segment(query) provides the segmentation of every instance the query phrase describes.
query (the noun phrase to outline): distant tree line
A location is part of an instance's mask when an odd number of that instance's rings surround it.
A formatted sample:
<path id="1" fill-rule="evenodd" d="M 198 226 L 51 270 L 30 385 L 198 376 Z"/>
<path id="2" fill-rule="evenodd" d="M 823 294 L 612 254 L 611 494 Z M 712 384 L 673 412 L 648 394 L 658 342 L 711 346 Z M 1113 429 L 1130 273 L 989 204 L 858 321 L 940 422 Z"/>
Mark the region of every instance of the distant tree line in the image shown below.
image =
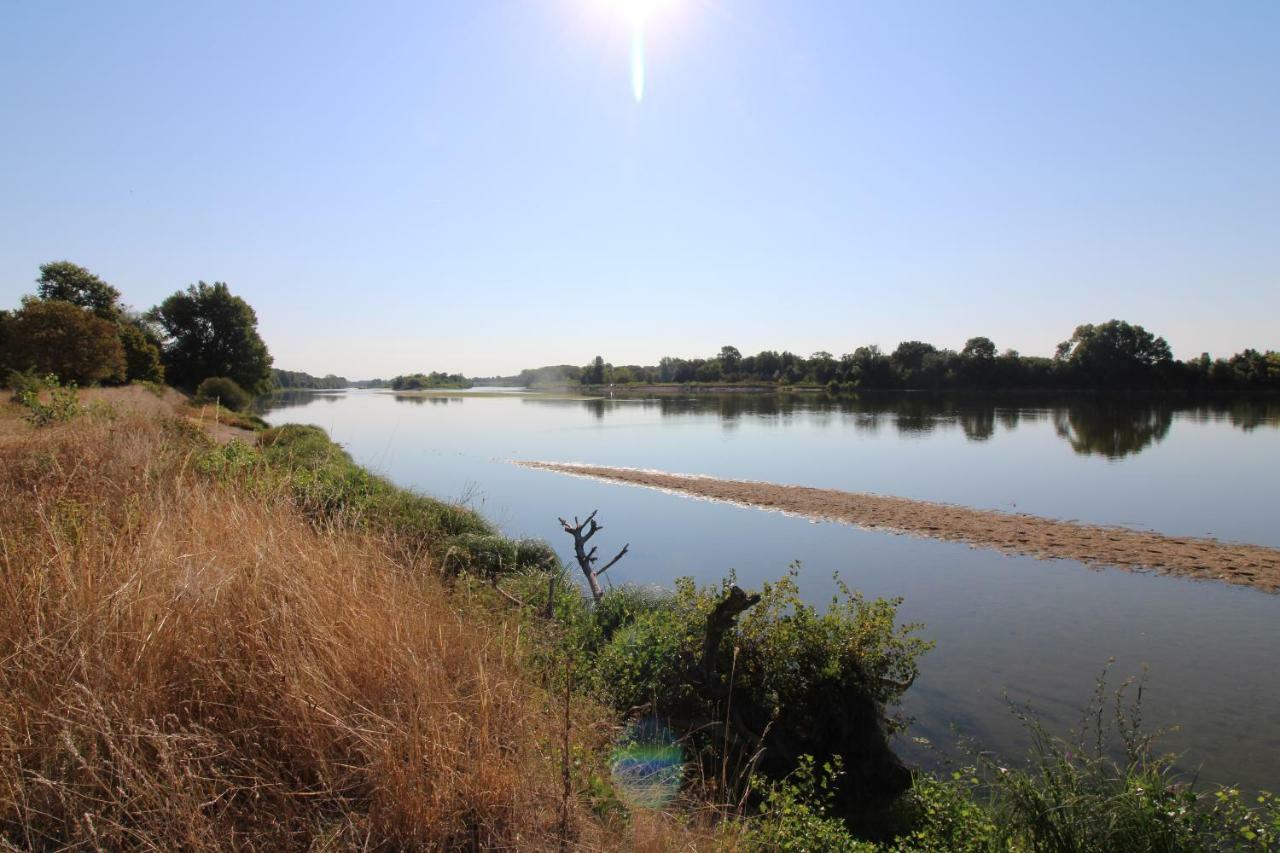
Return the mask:
<path id="1" fill-rule="evenodd" d="M 557 384 L 606 385 L 676 383 L 713 383 L 824 387 L 833 390 L 1085 389 L 1280 390 L 1280 351 L 1246 349 L 1228 358 L 1212 359 L 1207 353 L 1187 361 L 1174 360 L 1166 340 L 1137 325 L 1114 319 L 1105 323 L 1078 325 L 1069 339 L 1059 344 L 1054 357 L 1024 356 L 1008 348 L 1002 354 L 988 337 L 971 337 L 959 352 L 920 341 L 904 341 L 889 353 L 872 344 L 837 357 L 822 350 L 807 358 L 790 352 L 764 351 L 744 357 L 736 347 L 726 346 L 711 358 L 663 357 L 656 366 L 612 365 L 599 356 L 583 367 L 557 366 L 522 371 L 515 379 L 521 385 Z"/>
<path id="2" fill-rule="evenodd" d="M 450 374 L 439 372 L 434 372 L 427 374 L 419 373 L 397 376 L 390 381 L 389 387 L 395 390 L 459 389 L 472 387 L 472 383 L 461 374 Z"/>
<path id="3" fill-rule="evenodd" d="M 352 386 L 351 382 L 344 377 L 328 374 L 322 377 L 317 377 L 302 371 L 291 371 L 273 368 L 271 381 L 273 389 L 284 390 L 304 390 L 309 389 L 320 390 L 344 389 Z"/>
<path id="4" fill-rule="evenodd" d="M 35 295 L 24 296 L 18 309 L 0 312 L 0 377 L 10 372 L 55 376 L 62 381 L 83 384 L 121 384 L 137 381 L 165 382 L 192 392 L 208 378 L 227 378 L 252 395 L 271 388 L 271 357 L 257 330 L 256 314 L 246 301 L 232 294 L 225 283 L 197 283 L 175 293 L 147 312 L 137 312 L 122 303 L 120 291 L 83 267 L 65 260 L 41 265 Z"/>

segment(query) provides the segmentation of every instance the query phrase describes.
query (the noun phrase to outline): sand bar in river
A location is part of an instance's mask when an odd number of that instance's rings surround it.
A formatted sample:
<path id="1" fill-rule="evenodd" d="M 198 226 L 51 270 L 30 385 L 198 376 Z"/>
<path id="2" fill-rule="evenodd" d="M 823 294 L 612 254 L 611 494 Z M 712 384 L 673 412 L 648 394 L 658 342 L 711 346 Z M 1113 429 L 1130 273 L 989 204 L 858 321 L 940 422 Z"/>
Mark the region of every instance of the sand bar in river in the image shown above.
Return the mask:
<path id="1" fill-rule="evenodd" d="M 1256 545 L 1231 543 L 1209 538 L 1171 536 L 1129 528 L 1094 525 L 881 495 L 635 469 L 552 462 L 515 462 L 521 466 L 608 481 L 648 487 L 686 495 L 855 525 L 860 527 L 961 542 L 1015 554 L 1075 560 L 1090 565 L 1159 572 L 1255 587 L 1270 592 L 1280 591 L 1280 549 Z"/>

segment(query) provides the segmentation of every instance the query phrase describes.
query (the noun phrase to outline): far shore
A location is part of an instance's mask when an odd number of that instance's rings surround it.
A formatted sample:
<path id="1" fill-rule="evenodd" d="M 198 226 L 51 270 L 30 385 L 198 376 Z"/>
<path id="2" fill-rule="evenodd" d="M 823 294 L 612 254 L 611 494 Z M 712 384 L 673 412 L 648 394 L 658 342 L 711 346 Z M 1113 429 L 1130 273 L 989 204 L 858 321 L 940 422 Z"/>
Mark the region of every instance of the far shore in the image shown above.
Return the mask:
<path id="1" fill-rule="evenodd" d="M 1254 587 L 1272 593 L 1280 591 L 1280 549 L 1207 538 L 1169 536 L 1151 531 L 1065 521 L 1025 514 L 1009 513 L 881 495 L 637 469 L 550 462 L 515 461 L 524 467 L 662 490 L 678 494 L 793 514 L 815 519 L 842 522 L 866 528 L 960 542 L 1013 554 L 1075 560 L 1090 565 L 1169 574 Z"/>

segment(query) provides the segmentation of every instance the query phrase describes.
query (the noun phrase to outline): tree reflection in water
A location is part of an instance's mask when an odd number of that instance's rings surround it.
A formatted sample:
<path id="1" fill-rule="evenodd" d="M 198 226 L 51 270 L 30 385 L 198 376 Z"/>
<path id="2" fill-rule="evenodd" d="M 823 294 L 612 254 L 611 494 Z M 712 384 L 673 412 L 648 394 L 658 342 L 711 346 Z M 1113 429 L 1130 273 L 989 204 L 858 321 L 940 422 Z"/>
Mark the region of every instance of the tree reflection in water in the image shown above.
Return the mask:
<path id="1" fill-rule="evenodd" d="M 835 425 L 873 433 L 887 426 L 906 436 L 921 436 L 940 429 L 960 429 L 969 441 L 988 441 L 1001 432 L 1014 432 L 1020 425 L 1050 420 L 1057 435 L 1069 443 L 1075 453 L 1117 459 L 1139 453 L 1166 438 L 1177 418 L 1194 421 L 1224 420 L 1245 431 L 1263 427 L 1280 428 L 1280 401 L 1239 399 L 1152 401 L 1100 396 L 1018 396 L 984 397 L 890 392 L 860 395 L 832 395 L 820 392 L 760 393 L 693 393 L 674 396 L 627 397 L 616 391 L 613 397 L 560 397 L 532 394 L 520 398 L 524 404 L 584 409 L 600 422 L 625 409 L 656 410 L 663 418 L 704 417 L 714 414 L 729 430 L 750 419 L 782 426 L 802 415 L 808 424 L 824 427 Z M 433 403 L 463 403 L 465 398 L 426 397 Z M 424 397 L 395 396 L 395 400 L 423 404 Z M 303 405 L 325 395 L 312 394 L 309 399 L 287 402 L 283 405 Z"/>

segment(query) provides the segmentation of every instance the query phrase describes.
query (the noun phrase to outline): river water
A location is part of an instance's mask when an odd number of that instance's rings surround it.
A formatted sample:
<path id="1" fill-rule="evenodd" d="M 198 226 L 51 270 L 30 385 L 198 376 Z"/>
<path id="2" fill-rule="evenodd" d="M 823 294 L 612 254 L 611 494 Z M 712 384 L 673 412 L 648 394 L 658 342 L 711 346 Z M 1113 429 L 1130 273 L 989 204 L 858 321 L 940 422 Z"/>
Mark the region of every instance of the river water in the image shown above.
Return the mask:
<path id="1" fill-rule="evenodd" d="M 705 395 L 694 398 L 594 399 L 483 390 L 417 398 L 376 391 L 287 394 L 272 400 L 263 416 L 272 424 L 294 422 L 321 425 L 361 463 L 398 483 L 442 498 L 465 500 L 513 536 L 543 537 L 568 558 L 570 543 L 555 519 L 599 510 L 601 553 L 631 543 L 630 554 L 609 572 L 613 582 L 669 586 L 684 574 L 712 584 L 732 568 L 745 587 L 780 577 L 799 560 L 802 591 L 817 604 L 835 593 L 834 572 L 868 596 L 902 597 L 901 619 L 925 624 L 921 635 L 936 641 L 901 709 L 917 721 L 897 746 L 906 759 L 928 766 L 967 761 L 960 739 L 1016 762 L 1027 747 L 1026 733 L 1007 705 L 1029 703 L 1050 727 L 1062 733 L 1078 725 L 1097 676 L 1113 657 L 1110 683 L 1147 673 L 1144 716 L 1150 728 L 1172 727 L 1159 743 L 1205 783 L 1276 789 L 1280 784 L 1280 596 L 1223 584 L 1091 568 L 1070 561 L 1011 556 L 962 544 L 896 535 L 517 467 L 510 460 L 582 462 L 861 491 L 1280 547 L 1280 403 L 1163 404 L 1076 399 L 982 400 L 907 394 L 841 399 L 817 395 Z"/>

